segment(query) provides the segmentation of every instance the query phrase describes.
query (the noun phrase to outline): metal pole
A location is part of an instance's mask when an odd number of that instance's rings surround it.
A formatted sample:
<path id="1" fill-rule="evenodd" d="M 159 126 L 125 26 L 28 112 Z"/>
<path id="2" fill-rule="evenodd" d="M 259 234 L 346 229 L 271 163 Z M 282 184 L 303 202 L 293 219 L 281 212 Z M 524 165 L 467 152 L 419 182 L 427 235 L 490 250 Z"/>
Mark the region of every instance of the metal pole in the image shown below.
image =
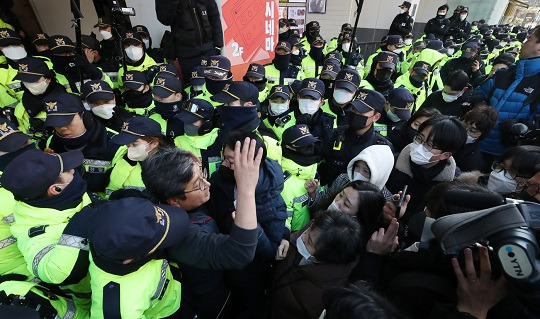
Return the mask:
<path id="1" fill-rule="evenodd" d="M 81 55 L 84 58 L 86 58 L 84 54 L 82 49 L 81 30 L 81 19 L 84 18 L 80 10 L 80 0 L 71 0 L 71 10 L 73 14 L 73 21 L 72 19 L 73 25 L 71 25 L 75 28 L 76 48 L 77 53 Z M 80 86 L 82 89 L 83 81 L 83 75 L 79 67 L 79 76 Z"/>
<path id="2" fill-rule="evenodd" d="M 353 29 L 353 31 L 351 37 L 351 45 L 349 49 L 349 57 L 348 57 L 346 65 L 348 65 L 352 57 L 352 53 L 351 55 L 354 46 L 355 36 L 358 25 L 359 19 L 360 14 L 363 6 L 364 0 L 355 0 L 357 7 L 356 13 L 355 22 Z"/>

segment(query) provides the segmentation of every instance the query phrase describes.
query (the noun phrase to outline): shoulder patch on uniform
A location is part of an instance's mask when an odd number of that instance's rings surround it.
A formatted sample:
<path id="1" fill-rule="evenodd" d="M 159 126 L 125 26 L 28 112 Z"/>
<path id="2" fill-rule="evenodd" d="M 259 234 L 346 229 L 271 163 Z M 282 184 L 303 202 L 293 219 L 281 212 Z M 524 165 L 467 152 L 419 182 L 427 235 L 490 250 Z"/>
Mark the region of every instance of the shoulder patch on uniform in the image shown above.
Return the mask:
<path id="1" fill-rule="evenodd" d="M 36 226 L 29 229 L 28 232 L 28 236 L 31 238 L 41 235 L 45 233 L 45 228 L 49 225 L 39 225 L 41 226 Z"/>
<path id="2" fill-rule="evenodd" d="M 288 171 L 284 171 L 284 182 L 292 176 L 292 174 Z"/>

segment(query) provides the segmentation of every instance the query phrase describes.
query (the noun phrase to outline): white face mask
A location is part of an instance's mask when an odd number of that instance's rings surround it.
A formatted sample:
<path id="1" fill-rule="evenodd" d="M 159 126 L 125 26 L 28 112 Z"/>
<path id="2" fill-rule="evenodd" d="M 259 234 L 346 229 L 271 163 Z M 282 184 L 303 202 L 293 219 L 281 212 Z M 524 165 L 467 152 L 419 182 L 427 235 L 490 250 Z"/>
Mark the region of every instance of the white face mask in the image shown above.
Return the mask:
<path id="1" fill-rule="evenodd" d="M 400 14 L 407 12 L 405 10 L 405 9 L 400 9 Z"/>
<path id="2" fill-rule="evenodd" d="M 460 16 L 460 20 L 462 20 L 462 21 L 466 19 L 467 15 L 465 14 L 461 14 Z"/>
<path id="3" fill-rule="evenodd" d="M 398 122 L 402 120 L 395 114 L 389 110 L 386 113 L 387 117 L 393 122 Z"/>
<path id="4" fill-rule="evenodd" d="M 419 165 L 425 165 L 430 163 L 434 163 L 429 160 L 436 155 L 426 150 L 421 144 L 412 144 L 410 156 L 412 161 L 416 164 Z"/>
<path id="5" fill-rule="evenodd" d="M 298 56 L 300 54 L 300 50 L 292 50 L 292 55 Z"/>
<path id="6" fill-rule="evenodd" d="M 299 102 L 299 109 L 302 114 L 307 114 L 312 115 L 318 111 L 319 109 L 320 104 L 320 100 L 313 100 L 306 98 L 300 98 L 298 102 Z"/>
<path id="7" fill-rule="evenodd" d="M 398 49 L 393 50 L 393 53 L 398 54 L 400 54 L 402 52 L 402 48 L 398 48 Z"/>
<path id="8" fill-rule="evenodd" d="M 89 111 L 91 110 L 91 108 L 89 104 L 85 101 L 83 103 L 84 108 Z"/>
<path id="9" fill-rule="evenodd" d="M 490 190 L 496 192 L 500 194 L 505 194 L 514 193 L 516 190 L 517 182 L 514 180 L 505 176 L 504 173 L 504 169 L 499 172 L 492 171 L 489 177 L 487 187 Z"/>
<path id="10" fill-rule="evenodd" d="M 412 44 L 413 39 L 405 39 L 404 42 L 406 46 L 407 44 L 407 46 Z"/>
<path id="11" fill-rule="evenodd" d="M 10 45 L 1 50 L 3 53 L 8 59 L 13 60 L 18 60 L 26 57 L 27 53 L 24 47 L 20 46 Z"/>
<path id="12" fill-rule="evenodd" d="M 334 211 L 338 211 L 339 213 L 340 209 L 335 200 L 334 198 L 334 200 L 329 206 L 327 209 L 328 210 Z"/>
<path id="13" fill-rule="evenodd" d="M 333 93 L 333 97 L 335 101 L 336 102 L 341 105 L 343 105 L 350 102 L 353 98 L 354 94 L 354 92 L 350 92 L 346 90 L 342 89 L 335 89 Z"/>
<path id="14" fill-rule="evenodd" d="M 143 42 L 147 50 L 148 49 L 150 48 L 150 40 L 148 39 L 143 39 Z"/>
<path id="15" fill-rule="evenodd" d="M 30 83 L 31 82 L 22 82 L 23 84 L 28 90 L 31 94 L 35 95 L 39 95 L 43 94 L 46 90 L 48 86 L 48 82 L 45 80 L 46 81 Z"/>
<path id="16" fill-rule="evenodd" d="M 476 140 L 476 138 L 474 138 L 469 135 L 467 135 L 466 145 L 467 144 L 471 144 L 475 142 Z"/>
<path id="17" fill-rule="evenodd" d="M 281 103 L 270 102 L 270 111 L 271 115 L 275 116 L 280 115 L 287 111 L 289 108 L 289 102 Z"/>
<path id="18" fill-rule="evenodd" d="M 307 248 L 305 245 L 305 244 L 302 239 L 302 236 L 305 232 L 302 235 L 297 238 L 296 243 L 297 248 L 298 252 L 302 255 L 305 260 L 309 260 L 311 258 L 312 260 L 312 256 L 307 249 Z"/>
<path id="19" fill-rule="evenodd" d="M 505 41 L 501 41 L 500 44 L 503 48 L 504 47 L 507 45 L 507 42 Z"/>
<path id="20" fill-rule="evenodd" d="M 370 180 L 370 179 L 366 177 L 359 172 L 355 172 L 357 171 L 353 172 L 353 181 L 362 181 L 369 182 Z"/>
<path id="21" fill-rule="evenodd" d="M 476 26 L 472 26 L 471 29 L 472 30 L 474 31 L 478 29 L 478 27 Z"/>
<path id="22" fill-rule="evenodd" d="M 342 44 L 342 48 L 344 52 L 349 52 L 351 45 L 350 41 L 349 43 L 344 43 Z"/>
<path id="23" fill-rule="evenodd" d="M 455 49 L 448 49 L 447 52 L 448 55 L 451 56 L 455 53 Z"/>
<path id="24" fill-rule="evenodd" d="M 143 49 L 132 45 L 125 49 L 125 52 L 129 59 L 135 62 L 139 61 L 143 56 Z"/>
<path id="25" fill-rule="evenodd" d="M 104 104 L 92 108 L 91 111 L 97 116 L 104 119 L 108 119 L 112 118 L 114 112 L 115 104 Z"/>
<path id="26" fill-rule="evenodd" d="M 285 27 L 280 27 L 279 30 L 279 34 L 281 34 L 286 32 L 289 30 Z"/>
<path id="27" fill-rule="evenodd" d="M 443 90 L 442 95 L 442 97 L 445 102 L 450 103 L 455 101 L 463 94 L 462 92 L 457 95 L 450 95 L 446 93 Z"/>
<path id="28" fill-rule="evenodd" d="M 104 40 L 108 40 L 108 39 L 112 38 L 112 33 L 108 31 L 102 30 L 99 31 L 99 32 Z"/>
<path id="29" fill-rule="evenodd" d="M 202 91 L 203 87 L 203 85 L 194 85 L 192 86 L 193 90 L 194 91 Z"/>
<path id="30" fill-rule="evenodd" d="M 145 143 L 147 144 L 142 144 L 135 146 L 128 147 L 128 150 L 127 155 L 130 160 L 140 162 L 138 161 L 143 161 L 148 157 L 149 153 L 150 152 L 146 151 L 146 146 L 150 143 Z"/>
<path id="31" fill-rule="evenodd" d="M 439 11 L 437 14 L 441 16 L 446 16 L 446 12 L 443 11 Z"/>

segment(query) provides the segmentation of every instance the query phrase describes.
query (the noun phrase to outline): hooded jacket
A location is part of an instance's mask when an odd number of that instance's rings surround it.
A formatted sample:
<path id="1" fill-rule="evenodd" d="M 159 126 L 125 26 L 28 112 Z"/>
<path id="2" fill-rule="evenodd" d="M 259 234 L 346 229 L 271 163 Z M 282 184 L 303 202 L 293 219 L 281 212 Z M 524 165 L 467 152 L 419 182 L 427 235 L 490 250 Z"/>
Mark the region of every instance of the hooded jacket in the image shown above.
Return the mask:
<path id="1" fill-rule="evenodd" d="M 362 160 L 368 165 L 371 175 L 369 182 L 373 184 L 382 190 L 384 187 L 389 177 L 394 165 L 394 157 L 391 148 L 387 145 L 373 145 L 366 148 L 350 161 L 347 167 L 347 174 L 350 180 L 354 180 L 353 176 L 354 166 L 357 161 Z"/>

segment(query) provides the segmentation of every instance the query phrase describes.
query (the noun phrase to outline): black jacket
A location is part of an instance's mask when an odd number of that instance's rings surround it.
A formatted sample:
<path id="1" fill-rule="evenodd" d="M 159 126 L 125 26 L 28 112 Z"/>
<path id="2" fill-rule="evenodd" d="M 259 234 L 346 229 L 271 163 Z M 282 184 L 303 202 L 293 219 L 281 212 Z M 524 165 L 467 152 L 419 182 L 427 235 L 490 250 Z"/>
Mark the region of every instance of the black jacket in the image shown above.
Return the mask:
<path id="1" fill-rule="evenodd" d="M 224 47 L 223 34 L 219 11 L 215 0 L 155 0 L 157 18 L 163 24 L 171 27 L 171 40 L 174 52 L 166 53 L 167 56 L 186 57 L 196 57 L 211 51 L 216 47 Z"/>
<path id="2" fill-rule="evenodd" d="M 424 102 L 420 107 L 421 109 L 426 108 L 434 108 L 441 112 L 444 115 L 454 116 L 461 117 L 472 108 L 470 101 L 471 100 L 472 90 L 470 87 L 464 94 L 455 101 L 449 103 L 444 101 L 442 97 L 442 90 L 436 91 L 429 95 Z"/>
<path id="3" fill-rule="evenodd" d="M 471 29 L 471 24 L 469 21 L 465 20 L 461 21 L 458 16 L 457 18 L 452 17 L 450 20 L 450 25 L 448 33 L 448 35 L 452 35 L 454 37 L 454 41 L 458 43 L 462 42 L 468 39 Z"/>
<path id="4" fill-rule="evenodd" d="M 390 29 L 388 34 L 391 35 L 400 35 L 403 37 L 408 34 L 411 33 L 413 27 L 414 19 L 410 16 L 408 12 L 398 14 L 394 19 L 390 27 Z"/>
<path id="5" fill-rule="evenodd" d="M 441 40 L 443 40 L 445 35 L 448 33 L 450 25 L 450 21 L 444 17 L 440 18 L 439 17 L 435 17 L 435 18 L 430 19 L 427 23 L 424 29 L 424 33 L 427 34 L 431 34 L 435 35 L 435 37 Z"/>
<path id="6" fill-rule="evenodd" d="M 466 144 L 453 154 L 453 156 L 459 169 L 463 172 L 468 172 L 472 171 L 477 170 L 483 171 L 485 166 L 483 157 L 482 153 L 478 147 L 478 143 L 474 142 L 476 143 Z"/>
<path id="7" fill-rule="evenodd" d="M 449 74 L 456 70 L 460 69 L 464 71 L 468 75 L 470 80 L 469 82 L 473 82 L 479 77 L 485 74 L 485 67 L 484 63 L 480 57 L 476 55 L 476 57 L 470 59 L 466 59 L 461 57 L 451 59 L 446 63 L 442 66 L 440 74 L 443 81 Z M 479 69 L 475 72 L 472 71 L 471 66 L 475 60 L 479 61 Z"/>

